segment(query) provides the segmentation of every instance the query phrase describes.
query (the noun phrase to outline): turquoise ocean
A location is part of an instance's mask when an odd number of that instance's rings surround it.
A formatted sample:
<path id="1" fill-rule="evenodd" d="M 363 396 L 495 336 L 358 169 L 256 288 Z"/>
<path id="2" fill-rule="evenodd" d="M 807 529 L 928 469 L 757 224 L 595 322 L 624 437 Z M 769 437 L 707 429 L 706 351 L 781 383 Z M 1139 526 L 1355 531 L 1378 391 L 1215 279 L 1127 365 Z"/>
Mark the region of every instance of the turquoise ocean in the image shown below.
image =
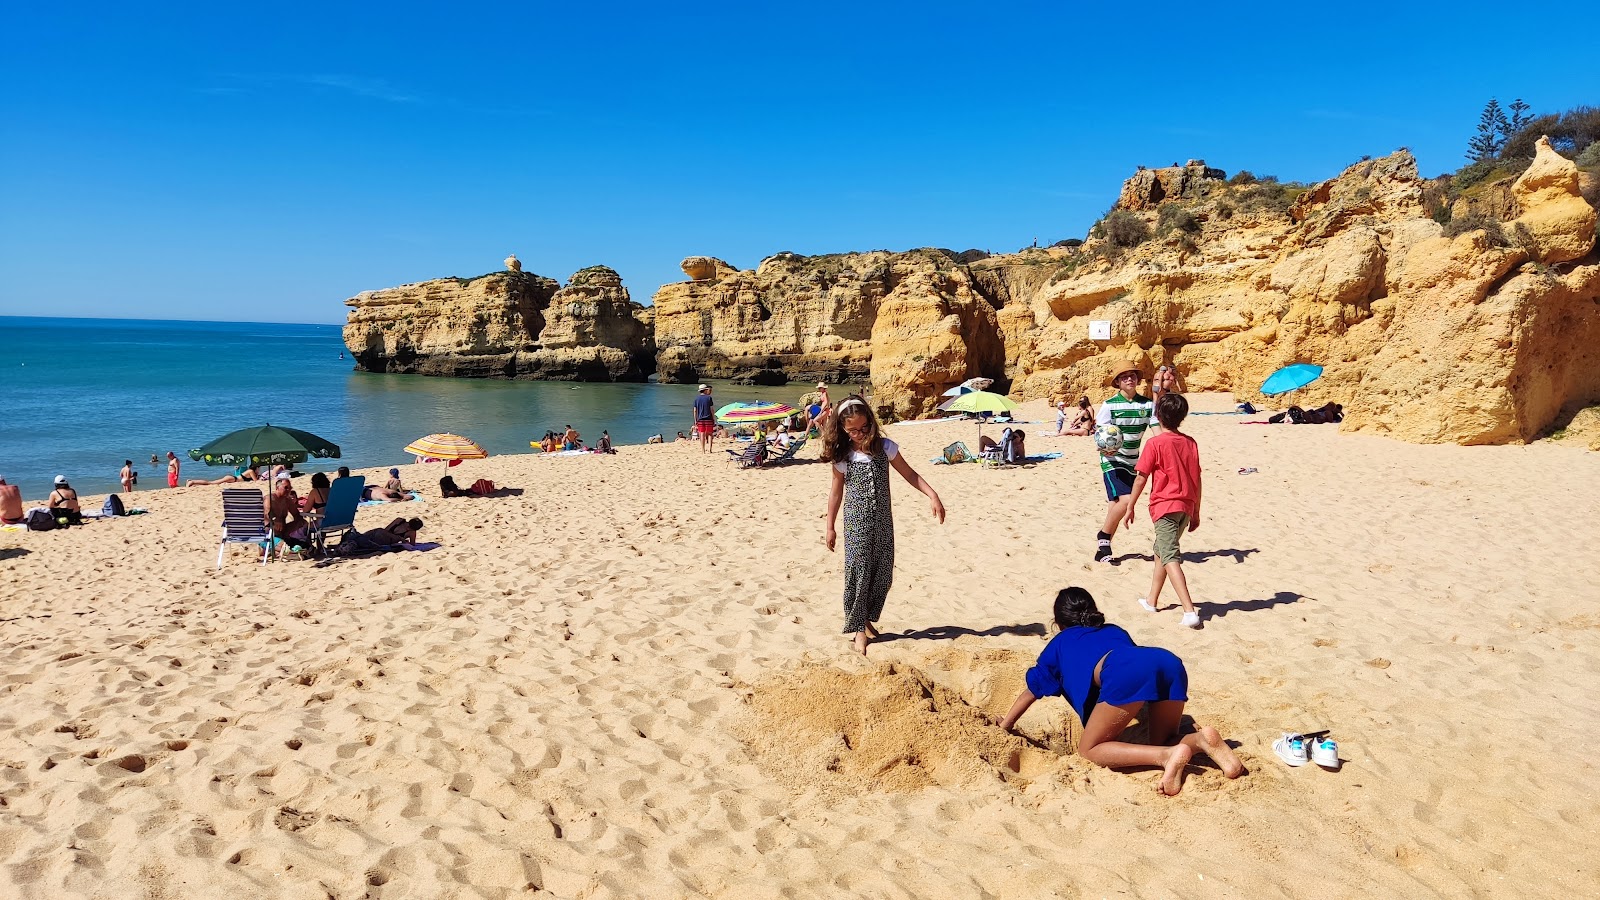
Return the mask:
<path id="1" fill-rule="evenodd" d="M 61 474 L 85 494 L 113 491 L 124 459 L 133 459 L 141 491 L 165 486 L 165 453 L 171 449 L 182 459 L 182 477 L 211 478 L 228 471 L 188 459 L 187 451 L 235 429 L 266 423 L 304 429 L 340 444 L 341 460 L 314 460 L 298 467 L 303 471 L 331 470 L 342 463 L 358 468 L 411 462 L 401 449 L 413 439 L 432 432 L 456 432 L 476 440 L 493 455 L 530 452 L 529 441 L 571 423 L 591 445 L 606 428 L 616 444 L 642 444 L 653 434 L 689 430 L 696 385 L 539 382 L 358 373 L 342 342 L 340 326 L 22 317 L 0 317 L 0 473 L 30 500 L 47 496 L 53 476 Z M 718 405 L 738 400 L 779 400 L 793 404 L 812 384 L 747 388 L 711 381 Z M 151 467 L 153 452 L 164 461 Z"/>

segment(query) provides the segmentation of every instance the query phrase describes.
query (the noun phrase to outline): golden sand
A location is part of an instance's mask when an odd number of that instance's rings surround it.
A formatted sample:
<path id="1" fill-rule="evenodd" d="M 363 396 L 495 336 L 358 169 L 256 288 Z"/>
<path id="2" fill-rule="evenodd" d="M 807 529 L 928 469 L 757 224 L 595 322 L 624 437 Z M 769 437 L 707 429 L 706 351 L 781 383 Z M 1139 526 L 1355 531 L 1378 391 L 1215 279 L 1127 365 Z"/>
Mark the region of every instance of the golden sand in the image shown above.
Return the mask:
<path id="1" fill-rule="evenodd" d="M 1087 442 L 1029 436 L 1029 451 L 1064 450 L 1064 459 L 1013 470 L 927 465 L 941 445 L 976 434 L 962 423 L 889 427 L 951 511 L 946 525 L 932 523 L 925 499 L 895 479 L 898 567 L 879 642 L 862 661 L 840 633 L 841 558 L 819 543 L 828 474 L 809 449 L 796 466 L 747 472 L 686 445 L 623 448 L 616 457 L 499 457 L 451 470 L 461 483 L 483 476 L 524 491 L 503 499 L 437 499 L 438 466 L 402 468 L 428 501 L 360 511 L 364 527 L 419 514 L 441 549 L 334 562 L 257 565 L 239 548 L 215 571 L 220 489 L 202 487 L 135 494 L 150 513 L 58 533 L 0 533 L 0 897 L 618 897 L 1581 896 L 1599 894 L 1600 770 L 1589 747 L 1600 716 L 1600 455 L 1564 447 L 1413 446 L 1316 427 L 1245 427 L 1236 416 L 1193 416 L 1185 429 L 1199 440 L 1206 480 L 1203 527 L 1185 538 L 1186 568 L 1207 627 L 1182 629 L 1176 610 L 1141 612 L 1150 563 L 1088 564 L 1104 500 Z M 1081 583 L 1136 640 L 1177 651 L 1191 672 L 1190 714 L 1236 741 L 1250 774 L 1230 782 L 1201 759 L 1177 799 L 1157 795 L 1155 771 L 1110 772 L 1069 754 L 1078 730 L 1063 700 L 1038 702 L 1012 737 L 995 728 L 1041 646 L 1054 590 Z M 1284 767 L 1269 749 L 1281 731 L 1325 729 L 1341 742 L 1342 771 Z M 1118 555 L 1148 554 L 1152 530 L 1143 510 Z M 1198 397 L 1199 409 L 1227 409 L 1224 398 Z"/>

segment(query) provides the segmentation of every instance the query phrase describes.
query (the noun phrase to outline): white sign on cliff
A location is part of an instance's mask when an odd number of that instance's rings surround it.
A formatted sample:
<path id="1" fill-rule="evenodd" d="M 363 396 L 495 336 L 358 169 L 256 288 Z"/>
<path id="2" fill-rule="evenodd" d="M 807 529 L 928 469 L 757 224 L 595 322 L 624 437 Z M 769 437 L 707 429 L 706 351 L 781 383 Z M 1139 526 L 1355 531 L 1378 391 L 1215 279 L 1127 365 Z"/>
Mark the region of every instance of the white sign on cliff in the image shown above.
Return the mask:
<path id="1" fill-rule="evenodd" d="M 1092 340 L 1111 340 L 1111 322 L 1107 320 L 1091 320 L 1088 326 L 1089 338 Z"/>

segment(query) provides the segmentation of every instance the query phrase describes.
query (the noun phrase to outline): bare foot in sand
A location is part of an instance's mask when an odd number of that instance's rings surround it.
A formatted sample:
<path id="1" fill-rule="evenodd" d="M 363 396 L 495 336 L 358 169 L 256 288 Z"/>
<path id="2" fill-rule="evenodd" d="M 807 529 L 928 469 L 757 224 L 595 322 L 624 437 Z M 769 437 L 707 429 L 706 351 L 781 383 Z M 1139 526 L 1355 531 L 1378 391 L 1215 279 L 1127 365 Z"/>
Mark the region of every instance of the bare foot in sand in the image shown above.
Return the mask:
<path id="1" fill-rule="evenodd" d="M 1204 754 L 1220 767 L 1225 776 L 1231 779 L 1240 777 L 1246 770 L 1242 762 L 1231 748 L 1215 729 L 1209 726 L 1200 726 L 1194 734 L 1188 736 L 1197 751 Z"/>
<path id="2" fill-rule="evenodd" d="M 1173 746 L 1163 766 L 1164 770 L 1158 789 L 1162 793 L 1168 796 L 1175 796 L 1180 793 L 1186 768 L 1194 753 L 1193 748 L 1187 744 L 1181 743 Z"/>
<path id="3" fill-rule="evenodd" d="M 857 652 L 865 657 L 867 654 L 867 649 L 870 639 L 866 631 L 862 631 L 857 633 L 854 639 L 854 646 Z"/>

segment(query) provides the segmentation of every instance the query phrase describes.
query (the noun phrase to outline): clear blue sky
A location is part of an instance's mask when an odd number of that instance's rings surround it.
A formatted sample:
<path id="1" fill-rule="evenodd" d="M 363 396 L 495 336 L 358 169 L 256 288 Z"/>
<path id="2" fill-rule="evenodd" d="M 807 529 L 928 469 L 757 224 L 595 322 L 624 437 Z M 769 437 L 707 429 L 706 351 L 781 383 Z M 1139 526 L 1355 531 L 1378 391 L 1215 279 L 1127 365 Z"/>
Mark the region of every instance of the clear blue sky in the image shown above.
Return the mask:
<path id="1" fill-rule="evenodd" d="M 1524 97 L 1539 113 L 1600 102 L 1600 82 L 1581 5 L 1543 10 L 1520 35 L 1521 16 L 1505 4 L 1376 4 L 1333 8 L 1211 4 L 942 3 L 668 4 L 322 4 L 8 4 L 0 19 L 7 37 L 0 72 L 0 313 L 340 323 L 345 298 L 365 289 L 494 270 L 514 250 L 529 270 L 563 280 L 587 264 L 612 265 L 642 303 L 691 255 L 717 255 L 745 269 L 780 249 L 807 254 L 927 246 L 1006 250 L 1085 234 L 1135 167 L 1199 157 L 1222 168 L 1320 181 L 1361 156 L 1411 146 L 1426 175 L 1456 169 L 1485 100 Z"/>

